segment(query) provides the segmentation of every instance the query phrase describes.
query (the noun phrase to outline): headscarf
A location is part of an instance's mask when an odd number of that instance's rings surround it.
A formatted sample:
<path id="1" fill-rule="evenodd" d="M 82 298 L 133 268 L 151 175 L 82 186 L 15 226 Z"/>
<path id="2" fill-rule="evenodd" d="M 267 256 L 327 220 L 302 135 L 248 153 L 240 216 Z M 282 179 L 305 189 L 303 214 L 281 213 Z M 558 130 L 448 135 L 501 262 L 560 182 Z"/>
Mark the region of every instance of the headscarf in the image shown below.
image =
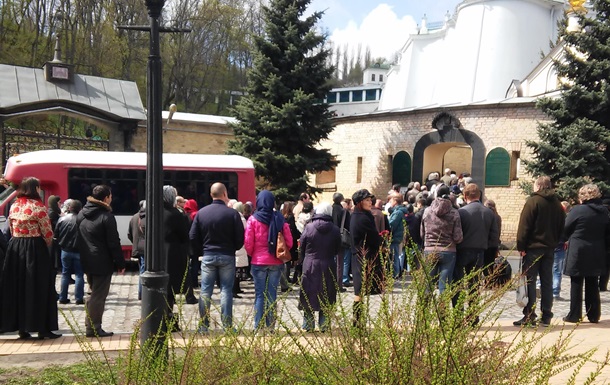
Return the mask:
<path id="1" fill-rule="evenodd" d="M 176 190 L 173 186 L 169 185 L 165 185 L 164 187 L 163 185 L 163 202 L 165 206 L 174 207 L 177 194 Z"/>
<path id="2" fill-rule="evenodd" d="M 258 195 L 256 201 L 256 210 L 253 215 L 258 221 L 269 226 L 268 245 L 270 255 L 276 255 L 277 235 L 282 230 L 284 223 L 284 217 L 278 212 L 274 211 L 275 203 L 275 199 L 272 193 L 267 190 L 263 190 Z"/>
<path id="3" fill-rule="evenodd" d="M 191 220 L 194 219 L 195 215 L 197 214 L 198 208 L 197 202 L 193 199 L 187 199 L 185 203 L 184 210 L 189 216 Z"/>

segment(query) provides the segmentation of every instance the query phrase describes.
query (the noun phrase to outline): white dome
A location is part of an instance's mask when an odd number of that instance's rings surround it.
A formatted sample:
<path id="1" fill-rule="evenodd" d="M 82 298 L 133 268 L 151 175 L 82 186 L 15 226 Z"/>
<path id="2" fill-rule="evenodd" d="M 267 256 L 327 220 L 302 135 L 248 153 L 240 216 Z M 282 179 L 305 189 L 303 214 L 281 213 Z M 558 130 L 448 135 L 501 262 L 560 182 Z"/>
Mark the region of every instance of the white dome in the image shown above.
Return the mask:
<path id="1" fill-rule="evenodd" d="M 447 24 L 443 29 L 409 37 L 403 49 L 400 63 L 390 70 L 380 103 L 379 110 L 414 108 L 435 105 L 465 104 L 504 98 L 512 79 L 523 79 L 541 60 L 541 53 L 550 51 L 549 42 L 557 40 L 557 22 L 563 15 L 564 5 L 562 0 L 466 0 L 458 6 L 455 21 Z"/>

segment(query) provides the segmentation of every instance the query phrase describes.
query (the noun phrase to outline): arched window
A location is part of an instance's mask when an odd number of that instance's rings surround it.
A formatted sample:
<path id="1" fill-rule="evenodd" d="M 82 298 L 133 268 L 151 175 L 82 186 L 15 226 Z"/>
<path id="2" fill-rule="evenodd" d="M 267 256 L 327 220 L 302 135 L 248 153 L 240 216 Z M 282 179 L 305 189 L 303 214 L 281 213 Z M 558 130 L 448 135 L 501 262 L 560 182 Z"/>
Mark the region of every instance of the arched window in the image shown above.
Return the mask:
<path id="1" fill-rule="evenodd" d="M 412 163 L 410 155 L 404 151 L 400 151 L 393 157 L 392 164 L 392 184 L 396 184 L 398 183 L 402 186 L 407 186 L 411 179 L 411 173 Z"/>
<path id="2" fill-rule="evenodd" d="M 510 154 L 503 148 L 498 147 L 492 150 L 487 154 L 485 165 L 485 186 L 510 186 Z"/>

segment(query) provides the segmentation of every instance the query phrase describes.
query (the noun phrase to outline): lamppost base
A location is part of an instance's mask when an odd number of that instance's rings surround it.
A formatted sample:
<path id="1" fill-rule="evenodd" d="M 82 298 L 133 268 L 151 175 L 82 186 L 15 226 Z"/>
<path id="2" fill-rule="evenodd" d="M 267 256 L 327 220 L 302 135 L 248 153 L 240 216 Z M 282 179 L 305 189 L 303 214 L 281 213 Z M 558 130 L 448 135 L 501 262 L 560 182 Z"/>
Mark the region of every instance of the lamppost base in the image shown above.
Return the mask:
<path id="1" fill-rule="evenodd" d="M 142 287 L 141 315 L 142 323 L 140 331 L 140 339 L 142 346 L 150 351 L 157 349 L 165 349 L 165 338 L 167 331 L 167 323 L 165 317 L 168 311 L 167 306 L 167 291 L 169 280 L 169 275 L 165 272 L 154 272 L 146 271 L 141 275 Z"/>

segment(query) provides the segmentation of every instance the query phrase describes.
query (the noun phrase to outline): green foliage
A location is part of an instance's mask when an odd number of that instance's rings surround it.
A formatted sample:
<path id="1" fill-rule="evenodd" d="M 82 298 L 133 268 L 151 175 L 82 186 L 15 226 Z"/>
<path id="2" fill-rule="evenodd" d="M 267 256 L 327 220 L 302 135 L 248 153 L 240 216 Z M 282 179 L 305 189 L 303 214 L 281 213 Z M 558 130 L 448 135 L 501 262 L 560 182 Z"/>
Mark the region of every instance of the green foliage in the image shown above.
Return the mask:
<path id="1" fill-rule="evenodd" d="M 138 85 L 141 98 L 146 99 L 147 60 L 149 53 L 149 33 L 121 29 L 117 26 L 149 25 L 145 2 L 141 0 L 104 1 L 92 0 L 36 0 L 0 1 L 0 63 L 13 65 L 39 68 L 54 57 L 55 37 L 59 34 L 63 61 L 75 65 L 75 73 L 135 81 Z M 168 108 L 171 103 L 176 103 L 180 111 L 196 113 L 228 114 L 229 98 L 224 95 L 232 91 L 242 92 L 245 82 L 245 74 L 252 64 L 250 50 L 252 45 L 251 36 L 259 34 L 257 0 L 215 0 L 209 1 L 176 0 L 170 5 L 167 1 L 161 21 L 162 26 L 190 28 L 190 33 L 161 34 L 163 72 L 163 107 Z M 171 13 L 171 20 L 166 19 Z"/>
<path id="2" fill-rule="evenodd" d="M 293 199 L 305 190 L 318 191 L 308 184 L 306 173 L 315 173 L 332 169 L 337 163 L 327 149 L 322 149 L 315 147 L 332 132 L 331 117 L 327 104 L 321 102 L 330 88 L 328 82 L 334 69 L 327 66 L 329 51 L 323 47 L 326 37 L 315 32 L 315 26 L 322 15 L 319 11 L 307 17 L 303 17 L 310 0 L 272 0 L 268 7 L 262 8 L 266 31 L 263 35 L 255 38 L 254 65 L 248 77 L 247 94 L 241 98 L 234 111 L 239 123 L 234 125 L 235 139 L 229 143 L 229 153 L 249 157 L 254 163 L 257 175 L 263 183 L 261 187 L 273 190 L 278 200 Z"/>
<path id="3" fill-rule="evenodd" d="M 581 31 L 575 32 L 567 32 L 564 27 L 561 32 L 564 46 L 564 59 L 554 63 L 559 78 L 563 79 L 560 98 L 542 98 L 538 103 L 538 107 L 552 118 L 552 122 L 538 125 L 539 141 L 528 141 L 526 145 L 532 149 L 534 157 L 525 163 L 529 172 L 536 176 L 541 175 L 548 175 L 557 186 L 558 193 L 565 199 L 576 197 L 578 189 L 585 183 L 595 183 L 606 193 L 610 192 L 610 94 L 608 82 L 610 76 L 610 0 L 593 0 L 593 18 L 583 13 L 578 15 Z"/>

